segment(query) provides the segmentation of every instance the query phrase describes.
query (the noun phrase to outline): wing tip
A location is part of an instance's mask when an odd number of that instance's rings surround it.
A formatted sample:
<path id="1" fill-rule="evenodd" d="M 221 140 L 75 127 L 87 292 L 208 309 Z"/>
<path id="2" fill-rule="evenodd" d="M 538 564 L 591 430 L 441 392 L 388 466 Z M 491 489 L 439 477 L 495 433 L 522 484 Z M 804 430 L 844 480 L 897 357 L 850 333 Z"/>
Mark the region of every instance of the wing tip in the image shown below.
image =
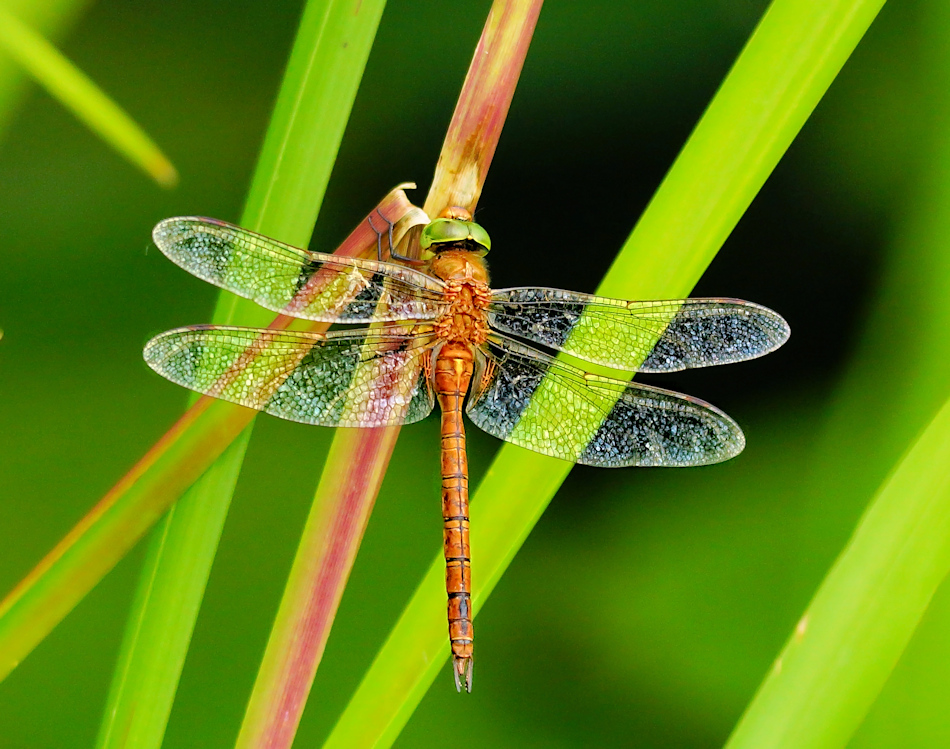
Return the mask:
<path id="1" fill-rule="evenodd" d="M 687 395 L 680 397 L 685 397 L 697 408 L 697 412 L 703 416 L 703 420 L 714 435 L 718 450 L 705 452 L 696 462 L 686 462 L 683 466 L 694 466 L 715 465 L 732 459 L 740 454 L 746 448 L 746 439 L 743 431 L 735 419 L 718 407 L 699 398 Z"/>
<path id="2" fill-rule="evenodd" d="M 194 217 L 183 217 L 171 217 L 163 219 L 154 226 L 152 232 L 152 238 L 154 242 L 160 249 L 164 249 L 168 242 L 170 236 L 179 232 L 179 227 L 186 222 L 194 221 Z"/>
<path id="3" fill-rule="evenodd" d="M 716 454 L 709 456 L 709 460 L 695 464 L 698 465 L 713 465 L 728 461 L 736 457 L 743 452 L 746 446 L 746 441 L 744 433 L 737 423 L 732 418 L 720 411 L 719 413 L 724 417 L 724 429 L 729 435 L 718 441 L 722 449 Z"/>
<path id="4" fill-rule="evenodd" d="M 781 315 L 773 310 L 769 310 L 780 330 L 780 335 L 776 337 L 776 342 L 773 351 L 785 344 L 790 339 L 791 333 L 791 327 L 785 318 Z"/>
<path id="5" fill-rule="evenodd" d="M 162 366 L 173 356 L 175 347 L 174 340 L 180 337 L 189 328 L 178 328 L 163 332 L 149 339 L 144 345 L 142 353 L 143 359 L 150 368 L 167 379 L 171 379 Z"/>
<path id="6" fill-rule="evenodd" d="M 762 351 L 757 355 L 761 356 L 774 351 L 789 340 L 791 333 L 790 325 L 784 317 L 774 310 L 766 306 L 753 302 L 743 301 L 745 306 L 756 311 L 763 323 L 759 326 L 765 333 L 772 343 L 771 348 Z"/>
<path id="7" fill-rule="evenodd" d="M 157 247 L 167 255 L 167 250 L 173 247 L 175 243 L 186 231 L 204 227 L 232 228 L 233 224 L 214 218 L 198 216 L 179 216 L 162 219 L 153 227 L 152 238 Z"/>

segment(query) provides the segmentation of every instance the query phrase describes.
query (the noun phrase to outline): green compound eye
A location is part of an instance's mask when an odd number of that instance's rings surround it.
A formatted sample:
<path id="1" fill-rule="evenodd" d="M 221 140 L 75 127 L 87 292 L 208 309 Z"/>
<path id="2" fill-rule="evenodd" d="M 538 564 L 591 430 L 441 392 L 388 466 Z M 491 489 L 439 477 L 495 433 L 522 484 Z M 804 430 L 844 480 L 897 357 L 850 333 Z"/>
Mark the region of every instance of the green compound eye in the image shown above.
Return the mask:
<path id="1" fill-rule="evenodd" d="M 420 241 L 422 248 L 425 249 L 434 244 L 439 244 L 463 241 L 468 238 L 469 231 L 466 222 L 449 218 L 437 218 L 424 228 Z"/>
<path id="2" fill-rule="evenodd" d="M 488 233 L 477 223 L 448 218 L 437 218 L 424 228 L 420 240 L 421 249 L 428 249 L 434 245 L 459 243 L 467 241 L 478 245 L 478 249 L 484 254 L 490 249 L 490 239 Z"/>
<path id="3" fill-rule="evenodd" d="M 491 244 L 491 240 L 486 230 L 480 225 L 474 222 L 466 222 L 466 224 L 469 229 L 469 239 L 484 248 L 484 253 L 486 253 L 490 250 Z"/>

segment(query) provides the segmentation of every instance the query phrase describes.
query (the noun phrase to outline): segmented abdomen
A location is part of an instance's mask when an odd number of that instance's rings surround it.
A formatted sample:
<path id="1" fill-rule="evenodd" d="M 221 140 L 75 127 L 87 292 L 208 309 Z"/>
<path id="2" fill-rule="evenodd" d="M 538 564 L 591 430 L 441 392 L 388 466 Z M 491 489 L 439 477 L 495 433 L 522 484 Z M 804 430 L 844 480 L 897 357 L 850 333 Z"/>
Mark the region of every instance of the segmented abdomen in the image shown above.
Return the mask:
<path id="1" fill-rule="evenodd" d="M 435 364 L 435 387 L 442 413 L 441 430 L 441 458 L 444 555 L 446 560 L 446 587 L 448 598 L 447 612 L 454 671 L 457 687 L 471 689 L 473 642 L 469 533 L 468 471 L 464 428 L 462 422 L 462 403 L 473 373 L 473 350 L 468 344 L 451 342 L 443 345 Z"/>

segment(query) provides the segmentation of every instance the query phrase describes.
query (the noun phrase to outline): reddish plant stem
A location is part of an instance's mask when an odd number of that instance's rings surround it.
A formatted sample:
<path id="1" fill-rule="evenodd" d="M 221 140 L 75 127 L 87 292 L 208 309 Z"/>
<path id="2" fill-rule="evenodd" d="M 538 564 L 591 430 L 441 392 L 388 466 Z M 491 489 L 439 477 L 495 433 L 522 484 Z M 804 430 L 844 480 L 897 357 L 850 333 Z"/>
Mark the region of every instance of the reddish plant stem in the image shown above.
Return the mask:
<path id="1" fill-rule="evenodd" d="M 290 749 L 326 643 L 335 614 L 400 428 L 392 428 L 337 431 L 315 499 L 269 641 L 237 743 L 238 749 Z M 541 6 L 540 0 L 495 0 L 484 28 L 451 121 L 424 209 L 431 217 L 449 205 L 474 210 L 501 131 Z"/>
<path id="2" fill-rule="evenodd" d="M 377 496 L 384 474 L 379 455 L 388 459 L 394 445 L 389 429 L 356 430 L 341 429 L 330 451 L 324 473 L 284 596 L 279 615 L 236 747 L 288 747 L 292 744 L 317 666 L 322 655 L 373 504 L 364 498 Z M 359 479 L 353 478 L 359 471 L 335 472 L 336 459 L 344 456 L 354 461 L 354 467 L 361 469 Z M 290 637 L 290 643 L 273 639 L 277 633 Z M 267 695 L 257 692 L 265 685 L 270 686 Z M 280 626 L 285 617 L 289 617 L 291 626 Z"/>
<path id="3" fill-rule="evenodd" d="M 430 215 L 436 215 L 447 206 L 459 206 L 474 212 L 506 118 L 542 5 L 541 0 L 496 0 L 491 9 L 475 52 L 452 120 L 447 131 L 431 188 L 423 208 Z"/>
<path id="4" fill-rule="evenodd" d="M 256 411 L 203 396 L 180 419 L 0 603 L 0 679 L 6 676 L 72 609 L 135 544 L 142 536 L 224 451 L 256 415 Z M 375 254 L 377 236 L 365 219 L 336 251 L 344 255 Z M 397 188 L 378 205 L 381 211 L 395 221 L 412 208 L 403 191 Z M 279 314 L 269 327 L 273 329 L 284 329 L 300 320 Z M 319 330 L 328 327 L 323 323 L 307 323 L 306 329 Z"/>

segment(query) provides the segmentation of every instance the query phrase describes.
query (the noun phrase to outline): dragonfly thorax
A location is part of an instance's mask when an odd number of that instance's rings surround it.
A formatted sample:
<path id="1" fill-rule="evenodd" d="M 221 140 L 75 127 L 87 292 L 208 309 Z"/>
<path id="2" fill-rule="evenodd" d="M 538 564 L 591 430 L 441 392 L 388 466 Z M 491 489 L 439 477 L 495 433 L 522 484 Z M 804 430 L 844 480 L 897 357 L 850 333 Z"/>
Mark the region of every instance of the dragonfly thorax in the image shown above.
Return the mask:
<path id="1" fill-rule="evenodd" d="M 482 258 L 474 253 L 458 250 L 450 250 L 439 254 L 430 262 L 429 271 L 446 282 L 444 290 L 445 310 L 436 323 L 438 337 L 445 341 L 463 342 L 478 345 L 484 343 L 489 335 L 487 311 L 491 298 L 487 268 Z"/>
<path id="2" fill-rule="evenodd" d="M 453 248 L 445 248 L 428 261 L 428 272 L 446 282 L 454 281 L 465 282 L 471 282 L 487 288 L 489 283 L 489 276 L 486 262 L 480 254 L 465 249 Z"/>

